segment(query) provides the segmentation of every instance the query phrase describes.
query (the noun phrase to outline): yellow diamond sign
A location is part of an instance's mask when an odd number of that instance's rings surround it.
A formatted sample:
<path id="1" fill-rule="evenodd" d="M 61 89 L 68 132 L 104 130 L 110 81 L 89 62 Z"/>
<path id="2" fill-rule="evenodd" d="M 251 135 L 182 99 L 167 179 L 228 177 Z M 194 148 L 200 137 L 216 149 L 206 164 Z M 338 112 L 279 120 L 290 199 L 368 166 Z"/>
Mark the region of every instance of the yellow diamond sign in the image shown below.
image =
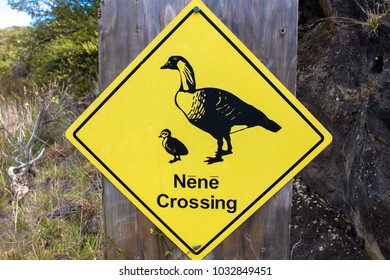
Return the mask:
<path id="1" fill-rule="evenodd" d="M 323 127 L 273 75 L 213 14 L 201 1 L 192 1 L 114 81 L 72 125 L 66 133 L 69 140 L 134 204 L 184 252 L 192 259 L 203 258 L 289 181 L 331 142 L 331 136 Z"/>

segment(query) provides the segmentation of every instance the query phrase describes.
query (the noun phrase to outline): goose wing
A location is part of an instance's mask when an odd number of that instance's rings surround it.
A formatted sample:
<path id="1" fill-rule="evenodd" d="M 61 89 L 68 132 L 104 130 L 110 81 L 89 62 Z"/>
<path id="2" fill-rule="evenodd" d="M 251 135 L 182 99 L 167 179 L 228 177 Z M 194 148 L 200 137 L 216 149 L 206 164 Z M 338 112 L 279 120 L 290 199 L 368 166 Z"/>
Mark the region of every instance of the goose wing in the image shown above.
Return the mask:
<path id="1" fill-rule="evenodd" d="M 179 140 L 175 138 L 172 137 L 169 141 L 166 146 L 167 151 L 172 154 L 175 155 L 186 155 L 188 154 L 188 150 L 186 146 Z"/>
<path id="2" fill-rule="evenodd" d="M 205 98 L 204 96 L 205 104 L 205 108 L 208 113 L 213 112 L 214 116 L 219 119 L 222 119 L 226 122 L 230 123 L 230 125 L 247 125 L 251 123 L 251 119 L 254 118 L 259 117 L 259 115 L 265 115 L 252 106 L 246 103 L 234 95 L 229 92 L 223 90 L 212 88 L 204 89 Z"/>

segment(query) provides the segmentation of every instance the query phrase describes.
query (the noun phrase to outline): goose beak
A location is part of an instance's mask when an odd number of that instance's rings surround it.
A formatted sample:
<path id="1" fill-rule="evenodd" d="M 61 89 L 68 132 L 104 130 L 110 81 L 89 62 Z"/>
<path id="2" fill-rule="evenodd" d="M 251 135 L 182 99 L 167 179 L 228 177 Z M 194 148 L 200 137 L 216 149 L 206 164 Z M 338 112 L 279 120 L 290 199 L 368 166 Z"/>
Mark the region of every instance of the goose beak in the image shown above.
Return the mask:
<path id="1" fill-rule="evenodd" d="M 165 65 L 161 66 L 160 70 L 161 69 L 166 69 L 170 68 L 170 62 L 168 61 Z"/>

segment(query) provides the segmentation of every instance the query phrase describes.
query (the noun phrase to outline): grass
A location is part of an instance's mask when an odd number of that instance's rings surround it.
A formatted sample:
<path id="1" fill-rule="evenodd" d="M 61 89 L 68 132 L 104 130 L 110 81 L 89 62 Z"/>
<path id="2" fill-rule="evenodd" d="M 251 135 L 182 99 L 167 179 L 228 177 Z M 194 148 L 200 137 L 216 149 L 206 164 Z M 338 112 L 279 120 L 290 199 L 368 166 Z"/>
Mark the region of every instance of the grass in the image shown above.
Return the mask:
<path id="1" fill-rule="evenodd" d="M 365 15 L 367 20 L 358 22 L 362 25 L 363 29 L 368 36 L 369 37 L 376 37 L 378 34 L 379 30 L 381 26 L 381 21 L 380 23 L 381 18 L 386 16 L 389 14 L 390 10 L 390 4 L 385 2 L 382 6 L 378 3 L 374 9 L 366 8 L 361 5 L 357 2 L 356 2 L 359 7 Z M 366 5 L 368 7 L 367 2 Z"/>
<path id="2" fill-rule="evenodd" d="M 71 146 L 64 136 L 64 132 L 79 112 L 78 106 L 71 100 L 71 87 L 61 87 L 56 82 L 45 88 L 33 88 L 25 91 L 23 96 L 0 96 L 0 151 L 5 152 L 0 157 L 0 259 L 103 259 L 104 237 L 102 226 L 101 178 L 99 174 L 93 166 Z M 10 185 L 7 169 L 11 166 L 20 165 L 15 161 L 24 162 L 28 161 L 26 151 L 30 149 L 36 154 L 43 146 L 46 150 L 27 177 L 29 192 L 22 199 L 16 200 Z M 37 135 L 31 138 L 39 112 L 43 112 L 42 124 Z"/>
<path id="3" fill-rule="evenodd" d="M 363 32 L 367 38 L 374 39 L 378 36 L 381 28 L 381 19 L 389 15 L 390 13 L 390 1 L 384 1 L 376 3 L 374 8 L 370 8 L 367 2 L 363 5 L 358 2 L 359 1 L 354 0 L 355 5 L 360 9 L 364 17 L 365 18 L 359 19 L 348 17 L 328 17 L 317 20 L 309 25 L 311 28 L 321 23 L 326 22 L 331 23 L 331 27 L 327 30 L 323 32 L 315 37 L 302 43 L 308 44 L 323 37 L 324 36 L 333 32 L 337 30 L 354 27 L 360 27 Z"/>

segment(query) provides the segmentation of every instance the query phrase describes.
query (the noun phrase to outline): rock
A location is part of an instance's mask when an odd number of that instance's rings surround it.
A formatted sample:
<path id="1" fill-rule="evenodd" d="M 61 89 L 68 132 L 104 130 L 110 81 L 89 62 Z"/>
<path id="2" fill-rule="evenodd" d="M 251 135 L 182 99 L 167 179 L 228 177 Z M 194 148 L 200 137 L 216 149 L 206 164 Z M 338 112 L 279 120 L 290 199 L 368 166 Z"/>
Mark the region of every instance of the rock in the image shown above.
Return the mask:
<path id="1" fill-rule="evenodd" d="M 316 222 L 307 227 L 309 217 L 313 214 L 309 206 L 304 204 L 299 206 L 307 211 L 296 212 L 294 208 L 292 220 L 296 222 L 297 230 L 293 230 L 292 242 L 299 242 L 301 235 L 299 229 L 304 229 L 302 241 L 313 245 L 306 245 L 306 251 L 298 253 L 297 245 L 294 251 L 294 258 L 338 259 L 349 258 L 366 258 L 379 259 L 390 258 L 390 240 L 387 235 L 390 230 L 390 192 L 387 188 L 390 184 L 390 41 L 387 31 L 387 19 L 383 19 L 384 24 L 377 37 L 368 37 L 361 26 L 353 26 L 340 22 L 335 22 L 336 28 L 323 21 L 303 23 L 300 27 L 298 58 L 297 97 L 333 135 L 333 143 L 300 173 L 303 183 L 314 192 L 332 209 L 339 209 L 350 223 L 352 235 L 339 232 L 324 232 L 326 226 L 335 225 L 335 218 L 317 217 Z M 366 17 L 362 7 L 367 8 L 366 2 L 373 6 L 373 1 L 355 1 L 334 1 L 321 2 L 332 3 L 336 16 L 345 16 L 360 20 Z M 332 237 L 342 238 L 344 246 L 337 250 L 329 250 Z M 310 12 L 311 7 L 308 3 L 319 2 L 307 0 L 305 8 Z M 354 251 L 353 246 L 360 246 L 364 252 Z M 316 5 L 314 14 L 321 15 Z"/>
<path id="2" fill-rule="evenodd" d="M 390 34 L 390 15 L 388 15 L 381 17 L 380 20 L 379 19 L 381 27 L 380 28 L 381 32 L 383 32 L 383 36 L 388 35 Z M 389 5 L 390 7 L 390 4 Z"/>
<path id="3" fill-rule="evenodd" d="M 369 259 L 362 248 L 364 239 L 358 236 L 351 223 L 343 212 L 332 207 L 316 193 L 308 188 L 299 180 L 295 180 L 293 184 L 293 200 L 291 230 L 291 259 L 319 259 L 323 260 L 332 259 Z"/>

